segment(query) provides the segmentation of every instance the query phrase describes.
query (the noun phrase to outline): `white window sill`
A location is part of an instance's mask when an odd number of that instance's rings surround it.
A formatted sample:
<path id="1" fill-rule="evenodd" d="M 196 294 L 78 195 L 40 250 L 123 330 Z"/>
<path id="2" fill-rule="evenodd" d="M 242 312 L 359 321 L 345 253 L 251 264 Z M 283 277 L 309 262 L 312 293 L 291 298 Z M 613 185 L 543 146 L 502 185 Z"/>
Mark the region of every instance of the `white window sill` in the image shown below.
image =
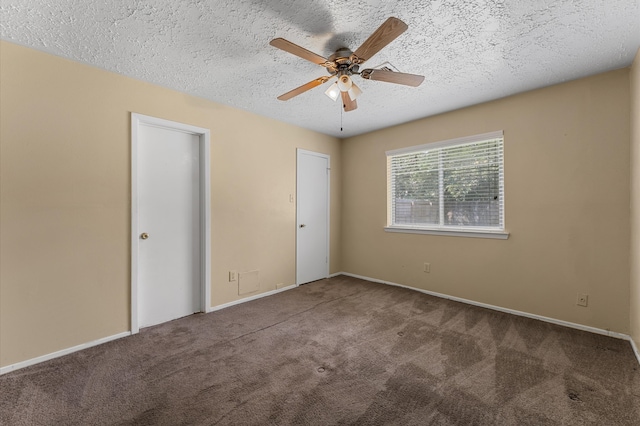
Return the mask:
<path id="1" fill-rule="evenodd" d="M 440 229 L 404 226 L 388 226 L 384 228 L 386 232 L 423 234 L 448 236 L 495 239 L 506 239 L 509 237 L 509 233 L 505 231 L 498 231 L 478 229 L 463 229 L 459 230 L 447 229 Z"/>

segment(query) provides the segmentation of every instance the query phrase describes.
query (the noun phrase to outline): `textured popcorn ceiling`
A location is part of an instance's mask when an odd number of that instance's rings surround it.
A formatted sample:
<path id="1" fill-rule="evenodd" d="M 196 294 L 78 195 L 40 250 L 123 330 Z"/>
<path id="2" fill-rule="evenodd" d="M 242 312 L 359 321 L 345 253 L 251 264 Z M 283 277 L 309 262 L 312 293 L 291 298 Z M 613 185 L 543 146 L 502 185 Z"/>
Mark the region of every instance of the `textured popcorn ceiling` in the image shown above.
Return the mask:
<path id="1" fill-rule="evenodd" d="M 394 1 L 372 0 L 324 0 L 320 1 L 268 0 L 39 0 L 1 0 L 0 5 L 1 35 L 4 39 L 129 76 L 338 137 L 346 137 L 524 91 L 630 65 L 640 43 L 640 0 L 430 0 Z M 328 83 L 283 103 L 275 97 L 327 73 L 325 69 L 268 45 L 270 40 L 280 36 L 326 57 L 343 45 L 354 50 L 390 15 L 407 22 L 409 29 L 364 65 L 369 68 L 388 61 L 399 71 L 426 75 L 425 83 L 416 88 L 354 78 L 363 91 L 355 111 L 342 114 L 344 131 L 340 131 L 341 107 L 323 94 Z"/>

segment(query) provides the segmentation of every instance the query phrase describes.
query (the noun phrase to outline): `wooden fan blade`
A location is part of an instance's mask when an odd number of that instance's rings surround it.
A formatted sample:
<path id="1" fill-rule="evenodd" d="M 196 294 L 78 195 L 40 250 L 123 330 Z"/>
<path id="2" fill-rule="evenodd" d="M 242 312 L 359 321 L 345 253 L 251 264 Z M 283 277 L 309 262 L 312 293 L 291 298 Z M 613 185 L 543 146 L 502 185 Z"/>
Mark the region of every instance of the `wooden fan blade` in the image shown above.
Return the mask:
<path id="1" fill-rule="evenodd" d="M 399 19 L 394 17 L 390 17 L 353 53 L 363 62 L 366 61 L 387 45 L 405 31 L 406 31 L 409 26 Z"/>
<path id="2" fill-rule="evenodd" d="M 308 50 L 289 41 L 282 38 L 276 38 L 269 43 L 273 46 L 304 59 L 319 65 L 324 66 L 327 61 L 327 59 Z"/>
<path id="3" fill-rule="evenodd" d="M 348 93 L 349 92 L 341 92 L 343 105 L 345 113 L 346 112 L 352 111 L 356 109 L 357 109 L 357 103 L 356 101 L 351 99 Z"/>
<path id="4" fill-rule="evenodd" d="M 318 78 L 309 82 L 278 97 L 277 99 L 282 100 L 280 101 L 285 101 L 307 91 L 324 83 L 332 78 L 331 76 L 325 76 Z"/>
<path id="5" fill-rule="evenodd" d="M 361 76 L 366 79 L 381 81 L 417 87 L 422 83 L 425 77 L 420 75 L 396 72 L 387 70 L 369 69 L 361 71 Z"/>

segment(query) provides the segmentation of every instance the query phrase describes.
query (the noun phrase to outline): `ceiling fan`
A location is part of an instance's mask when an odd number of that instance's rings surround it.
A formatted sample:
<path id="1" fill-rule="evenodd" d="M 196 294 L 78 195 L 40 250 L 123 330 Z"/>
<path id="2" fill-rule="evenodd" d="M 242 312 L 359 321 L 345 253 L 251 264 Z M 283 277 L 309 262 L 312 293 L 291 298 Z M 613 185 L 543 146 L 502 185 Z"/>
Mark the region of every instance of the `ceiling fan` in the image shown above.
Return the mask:
<path id="1" fill-rule="evenodd" d="M 362 93 L 356 84 L 352 81 L 351 76 L 356 75 L 366 79 L 406 85 L 416 87 L 422 83 L 424 76 L 393 71 L 388 68 L 359 70 L 360 65 L 369 59 L 405 31 L 409 26 L 396 17 L 389 17 L 354 53 L 348 48 L 340 48 L 327 59 L 289 41 L 282 38 L 275 38 L 269 43 L 273 46 L 326 68 L 330 75 L 320 77 L 286 93 L 278 97 L 279 100 L 285 101 L 336 78 L 338 79 L 328 89 L 325 94 L 335 101 L 341 95 L 344 111 L 351 111 L 357 108 L 356 98 Z"/>

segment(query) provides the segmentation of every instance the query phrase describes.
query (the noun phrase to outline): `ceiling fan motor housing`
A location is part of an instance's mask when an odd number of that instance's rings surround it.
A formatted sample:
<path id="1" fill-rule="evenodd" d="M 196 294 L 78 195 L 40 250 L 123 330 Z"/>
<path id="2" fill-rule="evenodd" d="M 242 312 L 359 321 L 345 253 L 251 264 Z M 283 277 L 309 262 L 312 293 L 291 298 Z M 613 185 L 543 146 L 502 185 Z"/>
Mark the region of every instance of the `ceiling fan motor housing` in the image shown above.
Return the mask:
<path id="1" fill-rule="evenodd" d="M 337 51 L 328 58 L 330 62 L 335 62 L 338 66 L 345 65 L 349 66 L 351 63 L 351 57 L 354 53 L 348 48 L 343 47 L 336 50 Z"/>
<path id="2" fill-rule="evenodd" d="M 332 75 L 348 75 L 357 74 L 359 69 L 359 62 L 350 49 L 346 48 L 340 48 L 328 58 L 328 62 L 329 66 L 326 66 L 328 72 Z"/>

